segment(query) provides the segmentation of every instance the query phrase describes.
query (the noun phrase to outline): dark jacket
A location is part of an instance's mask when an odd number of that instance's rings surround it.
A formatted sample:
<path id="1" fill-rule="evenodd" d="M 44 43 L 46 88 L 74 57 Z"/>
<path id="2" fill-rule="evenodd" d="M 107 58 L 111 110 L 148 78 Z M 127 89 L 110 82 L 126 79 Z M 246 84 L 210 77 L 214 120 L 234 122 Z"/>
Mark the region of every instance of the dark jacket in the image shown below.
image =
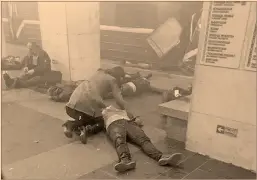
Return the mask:
<path id="1" fill-rule="evenodd" d="M 29 70 L 34 69 L 35 73 L 35 75 L 44 75 L 44 73 L 51 71 L 51 60 L 48 54 L 43 50 L 41 50 L 38 55 L 38 57 L 35 64 L 34 62 L 33 64 L 33 57 L 29 52 L 29 55 L 24 58 L 24 64 L 26 68 L 27 66 Z"/>

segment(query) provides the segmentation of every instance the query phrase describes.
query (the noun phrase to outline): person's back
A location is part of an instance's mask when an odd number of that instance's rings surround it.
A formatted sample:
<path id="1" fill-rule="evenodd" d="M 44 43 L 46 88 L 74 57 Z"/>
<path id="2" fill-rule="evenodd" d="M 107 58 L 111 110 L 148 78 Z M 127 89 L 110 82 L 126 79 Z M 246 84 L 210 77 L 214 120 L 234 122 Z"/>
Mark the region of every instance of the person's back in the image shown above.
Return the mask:
<path id="1" fill-rule="evenodd" d="M 95 116 L 96 117 L 101 116 L 101 107 L 104 105 L 103 100 L 103 96 L 107 93 L 108 93 L 112 90 L 111 86 L 111 82 L 116 80 L 115 79 L 115 78 L 101 70 L 97 71 L 89 80 L 86 80 L 79 85 L 74 91 L 71 96 L 69 101 L 67 104 L 67 106 L 78 111 L 86 114 L 91 116 Z"/>

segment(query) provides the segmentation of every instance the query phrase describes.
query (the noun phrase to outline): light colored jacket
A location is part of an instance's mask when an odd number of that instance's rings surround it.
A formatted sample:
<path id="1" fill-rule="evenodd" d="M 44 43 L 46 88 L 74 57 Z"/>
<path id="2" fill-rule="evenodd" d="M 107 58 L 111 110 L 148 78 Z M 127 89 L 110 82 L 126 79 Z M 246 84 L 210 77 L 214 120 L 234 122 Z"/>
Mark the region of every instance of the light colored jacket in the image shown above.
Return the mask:
<path id="1" fill-rule="evenodd" d="M 128 116 L 126 111 L 125 110 L 121 110 L 116 108 L 113 106 L 109 106 L 103 110 L 102 113 L 106 129 L 108 129 L 109 125 L 118 120 L 121 120 L 122 119 L 130 121 L 130 118 Z"/>

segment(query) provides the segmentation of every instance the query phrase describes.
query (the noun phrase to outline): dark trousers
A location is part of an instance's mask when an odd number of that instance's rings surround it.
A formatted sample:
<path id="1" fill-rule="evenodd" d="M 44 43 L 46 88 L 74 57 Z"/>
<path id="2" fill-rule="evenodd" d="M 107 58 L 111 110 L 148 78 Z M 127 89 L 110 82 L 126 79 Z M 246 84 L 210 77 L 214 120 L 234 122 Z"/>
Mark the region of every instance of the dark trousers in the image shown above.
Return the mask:
<path id="1" fill-rule="evenodd" d="M 66 112 L 69 116 L 75 120 L 76 121 L 71 121 L 73 122 L 72 127 L 72 129 L 78 129 L 80 127 L 90 125 L 93 127 L 92 132 L 94 134 L 99 132 L 103 130 L 104 130 L 104 121 L 102 117 L 93 117 L 84 113 L 78 111 L 74 109 L 70 108 L 66 106 Z"/>
<path id="2" fill-rule="evenodd" d="M 161 158 L 162 154 L 151 142 L 149 138 L 144 132 L 135 122 L 123 120 L 119 120 L 114 122 L 108 127 L 107 132 L 108 135 L 110 139 L 113 143 L 117 153 L 119 160 L 124 159 L 131 159 L 131 155 L 127 144 L 127 140 L 132 143 L 135 144 L 140 147 L 145 154 L 157 161 Z"/>
<path id="3" fill-rule="evenodd" d="M 25 88 L 37 85 L 41 83 L 42 83 L 42 76 L 30 75 L 23 75 L 18 78 L 15 86 L 17 87 L 15 88 Z"/>

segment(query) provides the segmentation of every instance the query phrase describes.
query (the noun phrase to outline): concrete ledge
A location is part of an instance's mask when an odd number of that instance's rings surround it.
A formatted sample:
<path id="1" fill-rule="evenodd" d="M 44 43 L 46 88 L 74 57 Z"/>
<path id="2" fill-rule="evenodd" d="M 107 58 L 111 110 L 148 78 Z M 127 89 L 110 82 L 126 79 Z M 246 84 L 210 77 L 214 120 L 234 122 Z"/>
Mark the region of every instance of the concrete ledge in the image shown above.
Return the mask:
<path id="1" fill-rule="evenodd" d="M 175 100 L 161 104 L 159 106 L 158 112 L 163 116 L 165 123 L 164 128 L 167 134 L 167 137 L 178 141 L 185 142 L 186 140 L 187 126 L 187 122 L 188 118 L 190 101 L 190 97 L 186 97 L 184 98 Z"/>
<path id="2" fill-rule="evenodd" d="M 183 120 L 187 120 L 188 118 L 190 103 L 190 97 L 186 97 L 184 98 L 183 98 L 164 103 L 160 104 L 158 107 L 158 112 L 162 115 L 168 116 L 170 117 L 177 118 Z"/>
<path id="3" fill-rule="evenodd" d="M 187 121 L 171 117 L 166 117 L 166 121 L 165 130 L 167 134 L 167 137 L 171 139 L 174 139 L 181 142 L 186 142 L 187 125 Z"/>

